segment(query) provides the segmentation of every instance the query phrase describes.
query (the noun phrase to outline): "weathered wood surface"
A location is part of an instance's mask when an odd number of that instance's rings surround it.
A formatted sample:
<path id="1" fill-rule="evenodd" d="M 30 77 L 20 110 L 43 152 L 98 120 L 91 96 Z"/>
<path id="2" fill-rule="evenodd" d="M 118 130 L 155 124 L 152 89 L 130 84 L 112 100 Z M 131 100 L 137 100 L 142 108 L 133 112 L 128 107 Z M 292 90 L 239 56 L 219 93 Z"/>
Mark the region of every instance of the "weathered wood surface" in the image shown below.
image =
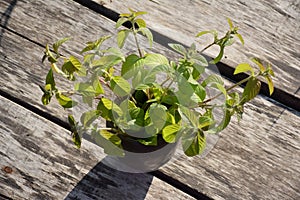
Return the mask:
<path id="1" fill-rule="evenodd" d="M 239 63 L 249 61 L 249 57 L 257 56 L 263 59 L 270 61 L 274 66 L 274 70 L 277 75 L 275 82 L 277 87 L 300 97 L 300 56 L 299 52 L 300 46 L 300 0 L 273 0 L 267 1 L 261 0 L 251 1 L 241 0 L 237 1 L 227 0 L 204 0 L 200 1 L 194 0 L 185 1 L 177 0 L 158 0 L 160 4 L 156 4 L 148 0 L 133 1 L 129 0 L 120 1 L 116 0 L 112 1 L 104 0 L 105 1 L 95 0 L 93 1 L 105 3 L 104 6 L 121 13 L 128 12 L 128 8 L 147 11 L 148 13 L 145 18 L 152 29 L 175 40 L 184 44 L 189 45 L 195 41 L 195 35 L 202 30 L 217 30 L 224 34 L 228 28 L 226 17 L 230 17 L 236 26 L 240 27 L 240 33 L 244 36 L 245 42 L 245 48 L 240 45 L 235 45 L 226 50 L 226 58 L 221 61 L 233 67 Z M 216 55 L 217 48 L 207 52 L 211 56 Z M 201 44 L 205 44 L 205 39 L 197 39 Z M 209 40 L 212 40 L 209 35 Z"/>
<path id="2" fill-rule="evenodd" d="M 8 100 L 2 97 L 0 97 L 0 182 L 0 193 L 15 200 L 31 199 L 83 199 L 87 200 L 92 199 L 195 199 L 160 180 L 148 174 L 138 174 L 122 173 L 108 167 L 101 162 L 105 155 L 100 147 L 91 143 L 85 142 L 84 146 L 79 150 L 70 143 L 68 131 L 52 123 Z"/>
<path id="3" fill-rule="evenodd" d="M 177 159 L 160 170 L 197 190 L 217 199 L 250 199 L 255 197 L 265 199 L 288 199 L 292 197 L 297 198 L 299 194 L 299 182 L 296 178 L 299 173 L 299 122 L 299 113 L 294 114 L 275 104 L 260 98 L 248 105 L 246 118 L 241 123 L 247 127 L 244 131 L 235 123 L 222 133 L 220 141 L 214 150 L 204 159 L 195 158 L 187 159 L 178 154 Z M 104 18 L 79 6 L 71 1 L 51 1 L 51 7 L 47 6 L 49 2 L 36 1 L 35 10 L 31 2 L 19 1 L 11 14 L 7 26 L 31 39 L 40 38 L 42 42 L 76 33 L 76 38 L 92 37 L 101 28 L 90 25 L 97 22 Z M 0 77 L 0 84 L 2 89 L 21 99 L 28 101 L 32 105 L 45 109 L 40 106 L 39 100 L 40 94 L 36 84 L 42 82 L 40 76 L 46 73 L 45 68 L 39 62 L 42 50 L 37 45 L 6 30 L 2 35 L 0 53 L 1 61 L 0 65 L 4 72 Z M 64 116 L 54 105 L 46 111 L 59 116 Z M 55 26 L 44 30 L 41 22 L 54 22 Z M 63 12 L 68 12 L 68 18 L 61 22 L 56 18 L 61 18 Z M 113 22 L 103 20 L 106 27 L 113 28 Z M 74 23 L 78 27 L 92 27 L 88 31 L 84 28 L 78 31 L 73 27 Z M 27 26 L 20 24 L 26 12 Z M 46 18 L 38 17 L 40 13 L 53 13 L 50 15 L 44 14 Z M 28 24 L 38 24 L 32 28 L 28 28 Z M 61 31 L 62 27 L 66 27 L 65 32 Z M 0 6 L 1 11 L 7 9 Z M 58 36 L 52 35 L 58 31 Z M 56 25 L 61 29 L 55 29 Z M 80 44 L 73 42 L 75 46 Z M 291 120 L 285 122 L 286 118 Z"/>

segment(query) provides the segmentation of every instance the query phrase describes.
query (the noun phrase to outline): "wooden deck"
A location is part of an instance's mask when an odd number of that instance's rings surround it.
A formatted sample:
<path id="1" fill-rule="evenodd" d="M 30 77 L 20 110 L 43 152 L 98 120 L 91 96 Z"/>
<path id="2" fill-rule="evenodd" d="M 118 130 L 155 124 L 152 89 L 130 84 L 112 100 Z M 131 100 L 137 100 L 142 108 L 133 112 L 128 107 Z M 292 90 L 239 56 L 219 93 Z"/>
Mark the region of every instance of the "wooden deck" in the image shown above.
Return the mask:
<path id="1" fill-rule="evenodd" d="M 41 93 L 38 87 L 47 71 L 47 66 L 41 64 L 44 45 L 66 36 L 73 36 L 72 42 L 63 47 L 74 53 L 76 48 L 83 45 L 78 41 L 87 41 L 114 32 L 114 22 L 104 16 L 112 11 L 116 13 L 124 12 L 129 7 L 149 11 L 148 20 L 150 27 L 161 35 L 189 46 L 196 31 L 217 28 L 223 30 L 225 17 L 229 15 L 236 24 L 241 27 L 247 43 L 240 53 L 237 46 L 227 52 L 227 57 L 224 61 L 230 68 L 250 55 L 263 55 L 274 64 L 277 75 L 276 86 L 279 90 L 285 91 L 295 97 L 299 106 L 300 49 L 299 36 L 300 6 L 298 1 L 281 1 L 277 0 L 267 1 L 257 0 L 250 4 L 246 1 L 189 1 L 183 6 L 181 1 L 166 0 L 157 5 L 146 0 L 134 1 L 106 1 L 105 7 L 98 6 L 99 13 L 71 0 L 1 0 L 0 5 L 0 168 L 0 199 L 162 199 L 300 199 L 300 116 L 299 109 L 293 109 L 271 98 L 262 95 L 247 105 L 244 117 L 240 124 L 233 122 L 220 136 L 218 143 L 205 158 L 196 157 L 186 159 L 179 150 L 172 161 L 156 172 L 143 174 L 132 174 L 116 171 L 104 165 L 102 160 L 106 157 L 101 148 L 85 139 L 80 150 L 75 149 L 71 143 L 64 112 L 54 104 L 47 107 L 42 106 L 40 102 Z M 154 45 L 155 51 L 166 52 L 171 58 L 176 54 L 166 48 L 163 41 L 157 39 Z M 243 54 L 240 61 L 234 56 Z M 203 15 L 210 16 L 203 19 Z"/>

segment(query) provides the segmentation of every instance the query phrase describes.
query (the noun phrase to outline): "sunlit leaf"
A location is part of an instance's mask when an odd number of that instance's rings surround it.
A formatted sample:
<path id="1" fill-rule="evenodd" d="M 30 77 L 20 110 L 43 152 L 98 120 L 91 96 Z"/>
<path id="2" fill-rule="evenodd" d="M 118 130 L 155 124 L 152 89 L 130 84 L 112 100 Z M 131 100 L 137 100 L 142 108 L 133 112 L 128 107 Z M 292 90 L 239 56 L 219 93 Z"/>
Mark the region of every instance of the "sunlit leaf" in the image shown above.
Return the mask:
<path id="1" fill-rule="evenodd" d="M 236 67 L 236 68 L 234 72 L 234 75 L 245 72 L 250 71 L 253 76 L 254 74 L 254 69 L 249 65 L 251 64 L 246 63 L 242 63 L 240 64 Z"/>
<path id="2" fill-rule="evenodd" d="M 153 35 L 151 31 L 147 28 L 142 28 L 144 27 L 140 28 L 139 29 L 139 30 L 143 35 L 147 37 L 149 43 L 150 49 L 152 47 L 153 41 Z"/>
<path id="3" fill-rule="evenodd" d="M 162 133 L 163 138 L 165 141 L 169 143 L 173 143 L 177 141 L 180 135 L 179 133 L 178 133 L 181 128 L 181 126 L 177 124 L 171 124 L 173 125 L 169 125 L 163 128 Z"/>
<path id="4" fill-rule="evenodd" d="M 268 83 L 269 90 L 269 94 L 272 95 L 274 91 L 274 85 L 272 80 L 271 77 L 267 76 L 265 77 Z"/>
<path id="5" fill-rule="evenodd" d="M 265 68 L 262 63 L 262 61 L 258 58 L 252 58 L 251 61 L 255 63 L 260 69 L 261 74 L 262 73 L 265 72 L 266 69 Z"/>
<path id="6" fill-rule="evenodd" d="M 129 82 L 124 79 L 124 78 L 120 76 L 116 76 L 112 78 L 110 82 L 111 84 L 111 89 L 113 90 L 114 94 L 115 94 L 120 97 L 124 96 L 129 95 L 131 90 L 131 86 Z"/>
<path id="7" fill-rule="evenodd" d="M 244 87 L 244 91 L 242 95 L 243 98 L 245 102 L 249 101 L 255 97 L 256 97 L 259 92 L 261 87 L 261 83 L 257 78 L 253 77 L 251 77 L 247 83 L 245 89 Z"/>
<path id="8" fill-rule="evenodd" d="M 180 44 L 169 43 L 168 46 L 170 47 L 177 52 L 184 56 L 186 56 L 187 52 L 187 51 L 184 46 L 183 46 Z"/>
<path id="9" fill-rule="evenodd" d="M 62 44 L 70 39 L 69 37 L 65 38 L 59 40 L 53 44 L 53 49 L 56 54 L 58 54 L 58 50 L 59 48 Z"/>
<path id="10" fill-rule="evenodd" d="M 183 136 L 182 139 L 182 145 L 185 155 L 190 156 L 195 156 L 201 154 L 205 148 L 206 144 L 206 139 L 204 133 L 201 131 L 199 130 L 195 133 L 189 133 Z"/>
<path id="11" fill-rule="evenodd" d="M 120 30 L 117 35 L 117 43 L 119 48 L 123 48 L 123 47 L 128 36 L 130 32 L 128 31 L 130 30 L 127 30 L 123 29 L 125 30 Z"/>

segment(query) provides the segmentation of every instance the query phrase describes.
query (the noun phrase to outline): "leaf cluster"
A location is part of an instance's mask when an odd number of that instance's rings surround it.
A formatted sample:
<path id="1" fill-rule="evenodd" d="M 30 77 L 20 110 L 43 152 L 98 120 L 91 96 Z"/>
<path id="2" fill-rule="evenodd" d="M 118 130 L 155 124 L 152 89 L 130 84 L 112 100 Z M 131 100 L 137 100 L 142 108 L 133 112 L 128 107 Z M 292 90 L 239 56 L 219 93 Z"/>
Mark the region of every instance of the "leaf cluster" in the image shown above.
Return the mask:
<path id="1" fill-rule="evenodd" d="M 147 27 L 146 23 L 141 17 L 147 12 L 136 12 L 130 9 L 130 13 L 121 14 L 115 26 L 118 30 L 117 39 L 118 48 L 110 47 L 106 48 L 101 45 L 112 37 L 104 36 L 94 41 L 87 42 L 81 51 L 82 58 L 80 59 L 72 55 L 68 57 L 62 56 L 59 52 L 59 47 L 70 38 L 65 38 L 54 43 L 52 51 L 47 44 L 44 55 L 43 61 L 47 60 L 51 66 L 45 80 L 45 86 L 40 86 L 43 93 L 42 102 L 45 106 L 50 103 L 52 97 L 55 96 L 59 104 L 64 108 L 70 108 L 76 106 L 76 102 L 72 100 L 71 95 L 80 95 L 84 104 L 88 105 L 90 109 L 82 114 L 77 122 L 72 115 L 68 117 L 72 132 L 72 137 L 76 146 L 80 147 L 83 132 L 90 131 L 93 139 L 104 149 L 106 153 L 120 156 L 124 154 L 122 150 L 122 138 L 129 137 L 144 145 L 157 145 L 157 140 L 160 135 L 168 143 L 174 143 L 181 139 L 184 151 L 187 156 L 194 156 L 200 154 L 206 146 L 206 134 L 216 134 L 227 127 L 233 115 L 242 116 L 244 104 L 254 98 L 259 92 L 261 85 L 259 77 L 263 77 L 268 81 L 271 95 L 274 89 L 273 83 L 271 78 L 274 74 L 269 63 L 266 68 L 259 59 L 252 59 L 253 63 L 257 65 L 258 70 L 245 62 L 236 67 L 234 74 L 249 72 L 249 77 L 227 88 L 222 78 L 216 74 L 205 77 L 204 75 L 209 63 L 202 54 L 204 50 L 214 45 L 220 46 L 220 51 L 213 63 L 219 62 L 223 56 L 225 47 L 230 46 L 233 42 L 233 36 L 238 37 L 243 44 L 244 42 L 241 35 L 237 32 L 238 28 L 233 26 L 232 22 L 228 19 L 230 28 L 224 37 L 218 38 L 217 31 L 203 31 L 198 33 L 197 37 L 210 33 L 214 36 L 214 42 L 199 52 L 193 43 L 188 49 L 179 44 L 168 44 L 172 49 L 180 54 L 178 60 L 169 60 L 165 55 L 143 51 L 141 51 L 137 35 L 142 33 L 148 40 L 151 47 L 154 39 L 151 32 Z M 64 91 L 57 87 L 55 80 L 55 74 L 64 77 L 69 80 L 74 87 L 72 91 Z M 135 40 L 137 53 L 123 53 L 123 49 L 129 34 L 133 35 Z M 99 128 L 96 122 L 100 117 L 113 124 L 110 128 Z M 219 123 L 213 109 L 222 109 L 224 118 Z M 242 93 L 233 92 L 234 88 L 245 83 L 246 85 Z M 213 89 L 219 91 L 216 96 L 208 98 L 208 90 Z M 216 104 L 214 100 L 220 96 L 224 96 L 224 102 Z M 131 29 L 122 28 L 123 23 L 131 23 Z M 75 82 L 80 75 L 85 79 Z M 59 59 L 63 64 L 58 68 Z M 115 98 L 111 98 L 112 94 Z"/>

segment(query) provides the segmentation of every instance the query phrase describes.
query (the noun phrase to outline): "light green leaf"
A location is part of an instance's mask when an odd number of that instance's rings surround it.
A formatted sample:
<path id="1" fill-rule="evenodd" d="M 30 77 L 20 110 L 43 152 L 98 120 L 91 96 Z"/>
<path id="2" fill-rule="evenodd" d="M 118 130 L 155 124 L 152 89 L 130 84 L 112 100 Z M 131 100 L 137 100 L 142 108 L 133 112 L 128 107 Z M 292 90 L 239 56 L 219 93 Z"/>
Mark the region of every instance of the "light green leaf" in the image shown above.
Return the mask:
<path id="1" fill-rule="evenodd" d="M 221 85 L 224 85 L 224 82 L 221 76 L 214 74 L 209 76 L 202 82 L 201 86 L 202 85 L 204 87 L 213 83 L 217 83 Z"/>
<path id="2" fill-rule="evenodd" d="M 224 53 L 224 46 L 220 46 L 220 51 L 218 55 L 214 60 L 209 63 L 213 64 L 217 64 L 223 57 Z"/>
<path id="3" fill-rule="evenodd" d="M 117 22 L 115 27 L 118 28 L 124 24 L 124 23 L 128 21 L 128 18 L 120 17 Z"/>
<path id="4" fill-rule="evenodd" d="M 69 38 L 64 38 L 59 40 L 53 44 L 53 49 L 56 54 L 60 54 L 58 52 L 59 47 L 65 42 L 69 40 L 71 38 L 67 37 Z"/>
<path id="5" fill-rule="evenodd" d="M 78 104 L 70 98 L 58 92 L 56 95 L 56 97 L 60 105 L 65 108 L 71 108 L 75 106 L 76 105 Z"/>
<path id="6" fill-rule="evenodd" d="M 265 77 L 268 83 L 269 90 L 269 94 L 272 95 L 274 91 L 274 85 L 272 80 L 270 76 L 267 76 Z"/>
<path id="7" fill-rule="evenodd" d="M 145 28 L 140 28 L 137 30 L 143 34 L 143 35 L 147 37 L 149 43 L 150 49 L 152 47 L 153 41 L 153 35 L 151 31 L 149 30 L 151 29 Z"/>
<path id="8" fill-rule="evenodd" d="M 140 57 L 134 54 L 130 54 L 132 55 L 127 56 L 124 63 L 123 64 L 121 70 L 121 75 L 126 79 L 128 79 L 135 76 L 140 70 L 144 65 L 144 58 L 140 58 Z"/>
<path id="9" fill-rule="evenodd" d="M 198 37 L 202 36 L 206 34 L 211 34 L 215 37 L 213 38 L 217 38 L 218 34 L 216 30 L 211 30 L 209 31 L 202 31 L 197 34 L 196 37 Z"/>
<path id="10" fill-rule="evenodd" d="M 183 46 L 180 44 L 169 43 L 168 46 L 170 47 L 177 52 L 184 56 L 188 55 L 187 54 L 187 51 L 184 46 Z"/>
<path id="11" fill-rule="evenodd" d="M 149 116 L 154 127 L 157 132 L 155 133 L 158 133 L 164 126 L 166 122 L 167 116 L 167 108 L 163 105 L 155 103 L 152 103 L 149 109 Z"/>
<path id="12" fill-rule="evenodd" d="M 236 68 L 234 72 L 234 75 L 245 72 L 250 71 L 253 76 L 254 74 L 254 69 L 249 65 L 251 64 L 246 63 L 242 63 L 240 64 L 236 67 Z"/>
<path id="13" fill-rule="evenodd" d="M 81 115 L 81 119 L 80 119 L 83 126 L 86 127 L 90 126 L 99 116 L 100 115 L 100 111 L 98 110 L 90 110 L 92 111 L 88 111 L 84 113 Z"/>
<path id="14" fill-rule="evenodd" d="M 227 18 L 228 23 L 230 27 L 230 29 L 233 29 L 234 27 L 232 22 L 230 18 Z"/>
<path id="15" fill-rule="evenodd" d="M 110 82 L 111 84 L 111 88 L 114 93 L 115 94 L 120 97 L 124 96 L 129 95 L 131 91 L 131 87 L 130 83 L 123 78 L 124 77 L 119 76 L 115 76 L 114 78 L 113 76 Z"/>
<path id="16" fill-rule="evenodd" d="M 101 66 L 106 68 L 109 67 L 113 66 L 121 62 L 122 60 L 123 59 L 118 56 L 114 55 L 106 55 L 108 56 L 103 56 L 99 59 L 98 60 L 94 60 L 92 64 L 92 67 L 101 67 Z"/>
<path id="17" fill-rule="evenodd" d="M 251 61 L 255 63 L 260 69 L 261 74 L 262 73 L 265 72 L 266 69 L 265 68 L 262 63 L 262 61 L 258 58 L 252 58 Z"/>
<path id="18" fill-rule="evenodd" d="M 198 127 L 198 123 L 199 123 L 198 119 L 199 113 L 197 113 L 197 112 L 193 110 L 183 106 L 179 106 L 178 111 L 182 119 L 182 123 L 185 125 L 188 125 L 188 127 Z"/>
<path id="19" fill-rule="evenodd" d="M 214 121 L 211 117 L 207 116 L 200 116 L 199 119 L 199 123 L 198 128 L 201 129 L 205 128 L 213 124 L 214 122 Z"/>
<path id="20" fill-rule="evenodd" d="M 171 143 L 172 143 L 176 142 L 179 138 L 181 134 L 179 134 L 179 130 L 181 129 L 181 126 L 177 124 L 171 124 L 173 125 L 169 125 L 163 128 L 162 133 L 163 138 L 166 142 Z"/>
<path id="21" fill-rule="evenodd" d="M 87 96 L 92 96 L 94 97 L 96 92 L 94 88 L 91 84 L 87 83 L 77 83 L 74 85 L 74 89 L 84 96 L 89 97 Z"/>
<path id="22" fill-rule="evenodd" d="M 160 54 L 147 54 L 145 57 L 145 65 L 149 66 L 150 67 L 155 67 L 161 65 L 168 65 L 169 63 L 168 59 L 164 56 Z"/>
<path id="23" fill-rule="evenodd" d="M 93 131 L 92 133 L 92 137 L 99 146 L 103 148 L 105 153 L 109 155 L 122 156 L 124 156 L 124 152 L 122 148 L 121 142 L 122 142 L 120 138 L 116 135 L 106 130 L 101 130 L 99 131 Z"/>
<path id="24" fill-rule="evenodd" d="M 154 136 L 146 138 L 136 140 L 138 141 L 138 142 L 147 146 L 157 146 L 157 135 Z"/>
<path id="25" fill-rule="evenodd" d="M 130 32 L 128 31 L 130 30 L 123 29 L 125 30 L 120 30 L 117 35 L 117 43 L 119 48 L 123 48 L 123 47 L 128 36 Z"/>
<path id="26" fill-rule="evenodd" d="M 73 64 L 74 68 L 76 68 L 76 71 L 79 71 L 80 70 L 82 66 L 80 62 L 76 57 L 72 56 L 71 55 L 69 59 L 72 64 Z"/>
<path id="27" fill-rule="evenodd" d="M 235 34 L 239 39 L 242 44 L 244 45 L 245 43 L 243 38 L 241 34 Z"/>
<path id="28" fill-rule="evenodd" d="M 146 23 L 143 19 L 139 18 L 140 19 L 136 19 L 135 22 L 139 27 L 140 28 L 146 28 Z"/>

